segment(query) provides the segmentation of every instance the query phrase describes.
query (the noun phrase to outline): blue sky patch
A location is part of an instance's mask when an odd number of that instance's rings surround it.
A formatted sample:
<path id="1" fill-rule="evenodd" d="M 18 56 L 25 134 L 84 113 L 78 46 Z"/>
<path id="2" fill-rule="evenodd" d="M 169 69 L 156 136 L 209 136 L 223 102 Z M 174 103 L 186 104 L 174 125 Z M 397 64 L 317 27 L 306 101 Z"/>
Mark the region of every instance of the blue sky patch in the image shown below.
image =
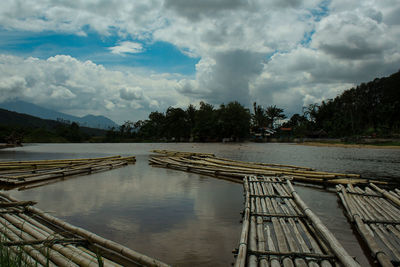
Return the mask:
<path id="1" fill-rule="evenodd" d="M 324 0 L 319 4 L 317 8 L 311 10 L 311 13 L 315 21 L 320 21 L 321 19 L 329 14 L 329 6 L 331 2 L 331 0 Z"/>
<path id="2" fill-rule="evenodd" d="M 144 50 L 140 53 L 130 54 L 132 53 L 116 54 L 111 53 L 110 47 L 118 46 L 120 41 L 125 41 L 140 42 L 136 40 L 121 40 L 115 35 L 105 37 L 93 32 L 85 31 L 88 36 L 80 36 L 72 34 L 51 32 L 51 31 L 36 33 L 20 31 L 10 31 L 0 28 L 0 53 L 9 54 L 26 57 L 30 56 L 45 59 L 57 55 L 69 55 L 80 60 L 90 60 L 97 64 L 101 64 L 107 67 L 120 66 L 150 69 L 156 72 L 162 73 L 166 72 L 171 73 L 179 73 L 185 75 L 193 75 L 195 72 L 195 66 L 200 58 L 192 58 L 187 56 L 174 46 L 166 42 L 142 43 Z"/>

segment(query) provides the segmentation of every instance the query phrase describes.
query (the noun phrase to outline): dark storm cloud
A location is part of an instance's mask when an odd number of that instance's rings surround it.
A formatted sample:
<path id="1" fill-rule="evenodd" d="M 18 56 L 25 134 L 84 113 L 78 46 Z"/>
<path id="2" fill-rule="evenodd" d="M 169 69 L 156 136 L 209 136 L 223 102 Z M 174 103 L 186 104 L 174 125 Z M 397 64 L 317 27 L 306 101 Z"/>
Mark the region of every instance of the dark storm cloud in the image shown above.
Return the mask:
<path id="1" fill-rule="evenodd" d="M 238 101 L 246 105 L 250 102 L 249 83 L 253 78 L 261 73 L 263 67 L 262 63 L 263 59 L 261 54 L 248 51 L 238 50 L 234 51 L 224 52 L 215 55 L 215 64 L 212 68 L 212 76 L 208 78 L 204 77 L 203 82 L 200 86 L 208 88 L 211 92 L 206 96 L 210 102 L 216 103 L 226 103 L 230 101 Z"/>
<path id="2" fill-rule="evenodd" d="M 196 0 L 166 0 L 164 3 L 165 8 L 174 10 L 180 15 L 194 21 L 199 19 L 203 16 L 216 16 L 219 12 L 229 10 L 237 9 L 246 5 L 247 5 L 247 1 L 243 0 L 204 0 L 200 1 Z"/>

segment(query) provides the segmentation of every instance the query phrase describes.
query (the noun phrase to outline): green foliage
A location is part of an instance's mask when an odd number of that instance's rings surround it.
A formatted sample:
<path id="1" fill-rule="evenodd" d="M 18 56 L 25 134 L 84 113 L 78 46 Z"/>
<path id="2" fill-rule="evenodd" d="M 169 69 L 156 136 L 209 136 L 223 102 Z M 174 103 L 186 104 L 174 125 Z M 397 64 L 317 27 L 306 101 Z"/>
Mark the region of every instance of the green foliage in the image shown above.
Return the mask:
<path id="1" fill-rule="evenodd" d="M 266 127 L 268 123 L 268 119 L 266 115 L 265 110 L 259 105 L 255 102 L 253 104 L 253 112 L 254 112 L 251 117 L 252 121 L 252 125 L 255 130 L 261 128 Z"/>
<path id="2" fill-rule="evenodd" d="M 251 114 L 249 110 L 243 107 L 240 103 L 235 101 L 236 102 L 231 102 L 226 106 L 222 104 L 218 112 L 218 135 L 219 139 L 226 137 L 230 138 L 234 140 L 243 139 L 249 135 Z"/>
<path id="3" fill-rule="evenodd" d="M 319 105 L 314 105 L 315 108 L 313 112 L 314 124 L 315 128 L 323 129 L 328 132 L 331 136 L 337 137 L 361 135 L 367 135 L 390 136 L 400 133 L 400 118 L 399 114 L 400 110 L 400 71 L 388 77 L 374 80 L 368 83 L 363 83 L 355 88 L 350 89 L 345 91 L 334 99 L 324 101 Z"/>
<path id="4" fill-rule="evenodd" d="M 37 266 L 37 264 L 29 264 L 24 261 L 24 257 L 25 255 L 22 249 L 22 247 L 15 247 L 15 250 L 13 251 L 8 247 L 1 244 L 0 245 L 0 266 L 15 267 L 30 267 Z M 1 238 L 2 240 L 5 238 Z"/>
<path id="5" fill-rule="evenodd" d="M 148 120 L 143 121 L 139 121 L 134 124 L 137 131 L 135 134 L 136 140 L 171 141 L 187 141 L 191 140 L 200 141 L 217 141 L 223 138 L 229 138 L 236 140 L 245 138 L 249 133 L 251 115 L 248 109 L 244 108 L 239 102 L 231 102 L 226 105 L 221 105 L 219 109 L 215 109 L 212 105 L 201 101 L 199 109 L 192 105 L 189 105 L 186 110 L 178 108 L 169 107 L 164 114 L 157 111 L 150 114 Z"/>
<path id="6" fill-rule="evenodd" d="M 276 124 L 278 120 L 282 120 L 286 118 L 286 115 L 283 114 L 283 109 L 279 108 L 278 108 L 274 105 L 268 106 L 265 112 L 267 118 L 268 126 L 273 129 L 277 128 L 277 124 Z"/>
<path id="7" fill-rule="evenodd" d="M 318 104 L 315 103 L 303 108 L 303 115 L 294 114 L 289 121 L 284 124 L 285 127 L 292 127 L 295 136 L 300 137 L 309 136 L 313 136 L 313 133 L 323 130 L 331 137 L 346 137 L 369 136 L 385 137 L 398 136 L 400 132 L 400 71 L 388 77 L 374 80 L 368 83 L 363 83 L 356 87 L 345 91 L 340 95 L 333 99 L 329 99 Z"/>

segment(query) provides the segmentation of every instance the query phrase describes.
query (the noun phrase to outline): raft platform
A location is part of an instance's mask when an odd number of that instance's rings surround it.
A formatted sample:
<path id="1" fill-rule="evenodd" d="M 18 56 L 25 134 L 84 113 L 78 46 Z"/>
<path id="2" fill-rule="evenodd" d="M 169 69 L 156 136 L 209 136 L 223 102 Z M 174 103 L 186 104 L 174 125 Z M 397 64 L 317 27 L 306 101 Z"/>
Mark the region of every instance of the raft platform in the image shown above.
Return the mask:
<path id="1" fill-rule="evenodd" d="M 325 266 L 360 266 L 344 249 L 329 230 L 324 226 L 320 220 L 306 205 L 300 198 L 294 189 L 290 181 L 278 177 L 252 176 L 246 176 L 243 183 L 245 196 L 245 207 L 243 215 L 243 225 L 235 263 L 235 267 L 254 266 Z"/>
<path id="2" fill-rule="evenodd" d="M 48 214 L 34 207 L 35 202 L 29 201 L 19 201 L 9 196 L 0 193 L 0 224 L 1 250 L 8 249 L 12 254 L 21 255 L 22 262 L 29 266 L 138 266 L 159 266 L 165 267 L 169 265 L 135 251 L 83 229 L 72 225 Z"/>
<path id="3" fill-rule="evenodd" d="M 395 189 L 388 191 L 384 190 L 371 183 L 370 186 L 363 189 L 349 185 L 345 186 L 341 185 L 337 185 L 337 192 L 345 209 L 347 216 L 359 233 L 369 249 L 373 258 L 382 266 L 386 267 L 393 266 L 400 266 L 400 189 Z"/>
<path id="4" fill-rule="evenodd" d="M 325 186 L 330 185 L 334 185 L 346 183 L 353 184 L 367 184 L 371 182 L 379 184 L 388 184 L 384 181 L 377 181 L 361 178 L 359 174 L 340 173 L 324 172 L 305 167 L 289 165 L 265 163 L 247 162 L 217 157 L 210 154 L 202 153 L 183 152 L 173 151 L 169 152 L 164 150 L 160 151 L 155 150 L 154 152 L 162 154 L 153 156 L 149 160 L 151 165 L 157 167 L 162 167 L 191 172 L 212 176 L 241 183 L 246 175 L 286 176 L 290 176 L 293 181 L 316 184 Z"/>
<path id="5" fill-rule="evenodd" d="M 36 186 L 46 184 L 51 180 L 64 179 L 67 177 L 87 174 L 104 171 L 135 163 L 136 160 L 134 156 L 129 157 L 113 156 L 108 157 L 91 158 L 81 159 L 72 159 L 50 160 L 20 161 L 7 161 L 9 162 L 0 161 L 0 185 L 5 189 L 20 188 L 22 189 Z"/>

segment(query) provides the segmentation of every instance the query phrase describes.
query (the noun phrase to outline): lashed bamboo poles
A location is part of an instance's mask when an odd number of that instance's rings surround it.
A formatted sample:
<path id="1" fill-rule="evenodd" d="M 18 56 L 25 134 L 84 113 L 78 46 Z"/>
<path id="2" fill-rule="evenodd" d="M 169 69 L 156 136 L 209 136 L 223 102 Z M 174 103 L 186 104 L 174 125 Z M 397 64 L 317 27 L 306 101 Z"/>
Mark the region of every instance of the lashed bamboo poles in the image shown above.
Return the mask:
<path id="1" fill-rule="evenodd" d="M 349 177 L 358 178 L 361 176 L 357 174 L 332 173 L 316 171 L 310 168 L 290 165 L 270 164 L 256 163 L 252 163 L 240 161 L 234 161 L 229 159 L 221 158 L 206 158 L 203 160 L 210 162 L 227 165 L 227 166 L 231 166 L 250 167 L 250 168 L 268 170 L 281 172 L 285 174 L 311 175 L 311 177 L 315 175 L 320 175 L 320 177 L 326 176 L 327 178 L 342 177 Z"/>
<path id="2" fill-rule="evenodd" d="M 398 206 L 389 198 L 385 198 L 393 195 L 388 192 L 383 190 L 371 184 L 375 191 L 368 187 L 363 190 L 360 188 L 349 185 L 345 187 L 341 185 L 337 185 L 337 192 L 346 210 L 346 213 L 350 220 L 355 224 L 358 231 L 370 250 L 373 257 L 378 261 L 381 266 L 391 266 L 400 264 L 400 206 Z"/>
<path id="3" fill-rule="evenodd" d="M 182 157 L 193 156 L 210 157 L 214 157 L 214 154 L 210 153 L 192 152 L 175 151 L 169 150 L 154 150 L 150 151 L 152 152 L 165 155 L 166 156 L 177 156 Z"/>
<path id="4" fill-rule="evenodd" d="M 248 243 L 248 239 L 250 215 L 250 192 L 248 188 L 247 177 L 244 180 L 245 203 L 245 204 L 243 220 L 243 225 L 240 240 L 238 249 L 238 253 L 235 265 L 235 267 L 244 267 L 246 263 L 247 249 Z"/>
<path id="5" fill-rule="evenodd" d="M 205 156 L 158 156 L 151 157 L 149 161 L 153 166 L 157 166 L 182 170 L 184 171 L 195 172 L 222 178 L 230 178 L 242 180 L 245 175 L 254 175 L 291 176 L 295 181 L 327 185 L 331 184 L 334 185 L 344 183 L 361 184 L 370 182 L 370 180 L 359 178 L 359 175 L 355 174 L 349 174 L 322 172 L 313 171 L 303 167 L 288 165 L 282 165 L 282 167 L 271 167 L 264 164 L 250 163 Z M 382 181 L 373 181 L 376 183 L 387 183 Z"/>
<path id="6" fill-rule="evenodd" d="M 238 172 L 234 171 L 226 171 L 218 170 L 214 168 L 204 167 L 200 167 L 195 165 L 187 164 L 183 164 L 170 160 L 166 158 L 153 157 L 149 159 L 150 164 L 155 167 L 161 167 L 170 168 L 178 170 L 196 173 L 211 176 L 237 183 L 241 183 L 244 176 L 249 173 Z"/>
<path id="7" fill-rule="evenodd" d="M 123 166 L 135 162 L 135 157 L 131 156 L 130 157 L 113 156 L 107 157 L 84 159 L 51 160 L 29 161 L 7 162 L 1 162 L 2 168 L 6 169 L 0 172 L 0 184 L 11 186 L 20 186 L 32 183 L 42 182 L 48 180 L 52 180 L 80 174 L 98 172 Z"/>
<path id="8" fill-rule="evenodd" d="M 287 181 L 288 186 L 290 190 L 290 192 L 293 196 L 296 203 L 302 210 L 306 215 L 312 222 L 318 232 L 329 245 L 335 254 L 345 266 L 358 266 L 351 256 L 347 253 L 334 236 L 326 227 L 320 220 L 306 205 L 301 199 L 298 195 L 289 181 Z"/>
<path id="9" fill-rule="evenodd" d="M 0 231 L 10 240 L 19 242 L 23 241 L 27 244 L 22 247 L 29 255 L 43 265 L 47 264 L 43 260 L 49 260 L 57 266 L 98 266 L 97 255 L 94 253 L 80 247 L 68 243 L 62 244 L 55 243 L 46 248 L 37 244 L 36 240 L 56 239 L 68 236 L 84 240 L 91 247 L 97 248 L 101 251 L 104 251 L 107 256 L 111 253 L 122 262 L 131 262 L 123 266 L 132 265 L 161 266 L 168 266 L 166 264 L 134 251 L 82 229 L 71 225 L 41 211 L 32 207 L 27 207 L 23 210 L 28 214 L 14 214 L 12 211 L 17 207 L 13 207 L 9 214 L 3 212 L 0 218 L 0 222 L 3 227 L 0 227 Z M 16 200 L 9 196 L 0 193 L 1 200 L 15 202 Z M 118 266 L 118 262 L 113 262 L 107 259 L 103 261 L 104 266 Z M 46 223 L 63 231 L 58 234 L 42 223 Z M 37 221 L 35 218 L 41 218 Z"/>
<path id="10" fill-rule="evenodd" d="M 244 178 L 245 202 L 245 208 L 242 231 L 235 267 L 254 266 L 322 266 L 327 267 L 339 264 L 345 266 L 360 266 L 344 250 L 333 236 L 297 195 L 289 181 L 285 182 L 279 178 L 273 177 L 261 177 L 249 176 Z"/>

